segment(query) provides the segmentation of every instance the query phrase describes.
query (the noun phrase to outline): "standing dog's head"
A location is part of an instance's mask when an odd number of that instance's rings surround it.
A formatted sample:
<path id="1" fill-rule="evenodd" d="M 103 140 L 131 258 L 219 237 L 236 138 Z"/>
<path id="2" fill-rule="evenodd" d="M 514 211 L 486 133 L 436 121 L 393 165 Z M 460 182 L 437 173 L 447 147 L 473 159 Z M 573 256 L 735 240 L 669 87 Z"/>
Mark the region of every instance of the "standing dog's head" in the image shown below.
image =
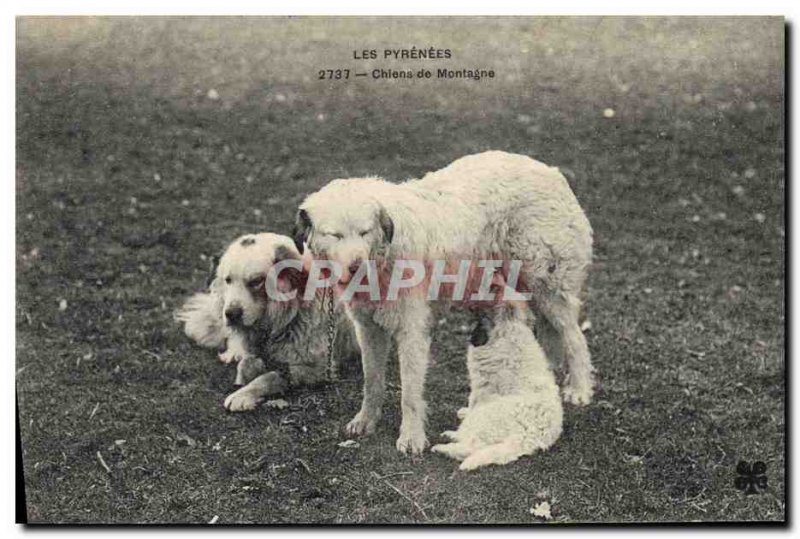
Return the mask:
<path id="1" fill-rule="evenodd" d="M 277 263 L 287 259 L 300 260 L 300 256 L 289 237 L 268 233 L 243 235 L 230 244 L 220 259 L 210 286 L 210 292 L 219 298 L 218 304 L 225 324 L 233 328 L 254 326 L 270 308 L 283 308 L 268 297 L 266 283 L 267 277 L 278 278 L 274 288 L 284 293 L 299 286 L 298 271 L 288 268 L 281 271 L 279 277 L 270 273 L 270 269 Z"/>
<path id="2" fill-rule="evenodd" d="M 306 244 L 315 257 L 329 259 L 340 264 L 342 271 L 340 282 L 347 284 L 362 262 L 373 258 L 392 241 L 394 234 L 394 221 L 374 194 L 376 189 L 385 186 L 387 182 L 372 178 L 335 180 L 305 200 L 298 211 L 294 232 L 294 240 L 297 250 L 302 253 Z"/>

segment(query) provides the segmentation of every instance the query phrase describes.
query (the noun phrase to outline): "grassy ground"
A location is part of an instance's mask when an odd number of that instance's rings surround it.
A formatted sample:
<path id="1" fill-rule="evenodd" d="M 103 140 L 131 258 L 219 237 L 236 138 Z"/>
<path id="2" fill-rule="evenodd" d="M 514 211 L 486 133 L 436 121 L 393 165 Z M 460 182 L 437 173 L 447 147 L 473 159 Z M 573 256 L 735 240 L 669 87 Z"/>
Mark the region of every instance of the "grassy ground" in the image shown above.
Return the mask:
<path id="1" fill-rule="evenodd" d="M 550 501 L 555 522 L 784 519 L 784 271 L 783 26 L 781 20 L 661 20 L 657 19 L 421 20 L 73 20 L 23 19 L 18 23 L 17 176 L 17 380 L 29 520 L 36 522 L 206 522 L 216 515 L 220 522 L 411 523 L 535 523 L 528 509 L 539 500 Z M 213 254 L 235 235 L 254 230 L 288 231 L 298 201 L 333 177 L 375 174 L 402 180 L 441 167 L 459 156 L 491 148 L 528 154 L 563 168 L 596 232 L 596 262 L 588 291 L 589 343 L 601 381 L 595 402 L 586 409 L 567 408 L 564 435 L 553 449 L 509 466 L 465 474 L 440 456 L 404 457 L 393 449 L 399 422 L 396 371 L 384 420 L 377 433 L 356 448 L 340 448 L 340 429 L 359 407 L 360 384 L 346 381 L 329 391 L 302 391 L 290 398 L 290 408 L 232 416 L 220 406 L 234 379 L 211 355 L 188 344 L 170 314 L 186 295 L 203 286 L 206 265 L 200 254 Z M 497 78 L 483 81 L 317 81 L 317 69 L 359 66 L 351 50 L 406 45 L 452 48 L 451 67 L 494 68 Z M 427 383 L 430 436 L 455 425 L 455 411 L 466 399 L 464 315 L 454 311 L 435 327 L 434 360 Z M 769 489 L 747 497 L 732 486 L 739 459 L 766 461 Z M 422 67 L 423 62 L 368 62 L 371 67 Z"/>

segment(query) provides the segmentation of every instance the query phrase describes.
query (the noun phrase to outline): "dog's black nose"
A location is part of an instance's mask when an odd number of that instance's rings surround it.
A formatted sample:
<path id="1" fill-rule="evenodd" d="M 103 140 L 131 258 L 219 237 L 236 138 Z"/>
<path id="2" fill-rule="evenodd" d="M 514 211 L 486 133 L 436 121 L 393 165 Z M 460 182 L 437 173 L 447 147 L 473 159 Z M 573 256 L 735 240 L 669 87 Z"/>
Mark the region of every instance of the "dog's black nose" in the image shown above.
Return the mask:
<path id="1" fill-rule="evenodd" d="M 490 337 L 491 325 L 492 325 L 491 320 L 485 317 L 481 317 L 474 328 L 470 340 L 470 344 L 475 347 L 483 346 L 488 343 Z"/>
<path id="2" fill-rule="evenodd" d="M 241 322 L 243 315 L 243 309 L 239 305 L 234 307 L 230 307 L 225 310 L 225 316 L 229 323 L 235 324 Z"/>

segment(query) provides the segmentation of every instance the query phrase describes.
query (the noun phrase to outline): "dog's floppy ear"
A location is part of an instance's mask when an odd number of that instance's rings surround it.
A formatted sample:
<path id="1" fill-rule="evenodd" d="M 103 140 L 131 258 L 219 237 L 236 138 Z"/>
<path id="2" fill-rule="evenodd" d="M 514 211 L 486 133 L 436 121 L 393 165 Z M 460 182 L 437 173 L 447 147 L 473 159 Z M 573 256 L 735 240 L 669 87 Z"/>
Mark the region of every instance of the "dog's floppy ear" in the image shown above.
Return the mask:
<path id="1" fill-rule="evenodd" d="M 394 234 L 394 223 L 392 219 L 384 208 L 380 207 L 378 214 L 378 221 L 380 226 L 382 230 L 384 239 L 387 244 L 391 244 Z"/>
<path id="2" fill-rule="evenodd" d="M 209 257 L 209 272 L 207 276 L 206 286 L 210 288 L 216 276 L 217 269 L 221 258 L 221 254 L 216 254 Z"/>
<path id="3" fill-rule="evenodd" d="M 280 292 L 286 292 L 290 290 L 295 290 L 305 285 L 305 277 L 302 270 L 290 266 L 285 268 L 276 276 L 278 281 L 277 285 Z M 286 260 L 293 260 L 298 262 L 302 266 L 302 260 L 295 252 L 291 251 L 289 247 L 284 245 L 280 245 L 276 248 L 273 263 L 277 264 Z"/>
<path id="4" fill-rule="evenodd" d="M 300 209 L 297 214 L 296 220 L 292 235 L 295 246 L 300 254 L 304 254 L 304 243 L 308 240 L 313 224 L 308 212 L 304 209 Z"/>

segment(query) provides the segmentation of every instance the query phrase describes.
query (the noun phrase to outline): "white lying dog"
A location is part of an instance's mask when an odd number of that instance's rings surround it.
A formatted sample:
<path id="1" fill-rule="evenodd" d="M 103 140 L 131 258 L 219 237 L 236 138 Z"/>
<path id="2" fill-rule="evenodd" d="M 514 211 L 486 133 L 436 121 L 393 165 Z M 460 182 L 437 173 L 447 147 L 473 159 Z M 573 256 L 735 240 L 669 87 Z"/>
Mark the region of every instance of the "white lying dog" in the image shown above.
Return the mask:
<path id="1" fill-rule="evenodd" d="M 558 170 L 524 156 L 494 151 L 461 158 L 443 169 L 426 175 L 423 179 L 396 184 L 376 178 L 335 180 L 306 198 L 299 208 L 294 238 L 301 254 L 305 243 L 316 258 L 329 258 L 344 268 L 339 282 L 346 285 L 364 261 L 380 259 L 389 263 L 406 258 L 429 261 L 455 258 L 520 260 L 523 264 L 520 275 L 532 295 L 530 305 L 536 312 L 537 333 L 551 361 L 564 363 L 568 372 L 563 389 L 563 399 L 576 404 L 589 404 L 593 393 L 593 378 L 588 347 L 579 326 L 580 298 L 592 256 L 592 228 L 565 179 Z M 430 305 L 425 297 L 409 294 L 389 304 L 377 302 L 348 305 L 348 312 L 356 327 L 364 372 L 364 395 L 360 411 L 346 427 L 351 434 L 370 434 L 380 417 L 385 391 L 385 368 L 391 342 L 396 340 L 400 367 L 402 419 L 397 447 L 400 451 L 418 453 L 426 447 L 424 385 L 430 352 Z"/>
<path id="2" fill-rule="evenodd" d="M 273 265 L 288 259 L 300 261 L 300 257 L 291 238 L 275 234 L 263 233 L 242 236 L 231 243 L 220 259 L 208 291 L 192 295 L 176 314 L 176 319 L 183 324 L 186 335 L 203 347 L 227 349 L 218 355 L 224 363 L 237 363 L 236 384 L 245 386 L 226 397 L 224 405 L 230 411 L 252 410 L 269 396 L 278 394 L 295 385 L 310 385 L 322 382 L 326 379 L 328 351 L 328 312 L 323 310 L 322 297 L 308 301 L 276 301 L 268 296 L 265 284 Z M 336 336 L 333 358 L 337 366 L 342 361 L 357 356 L 358 350 L 352 325 L 338 305 L 335 312 Z M 298 291 L 298 298 L 303 296 L 304 276 L 300 271 L 288 268 L 280 272 L 273 287 L 280 292 Z"/>
<path id="3" fill-rule="evenodd" d="M 459 469 L 468 470 L 491 464 L 505 464 L 553 445 L 562 432 L 562 406 L 555 378 L 547 359 L 526 323 L 524 312 L 516 307 L 504 307 L 493 322 L 486 317 L 473 333 L 471 344 L 468 350 L 468 366 L 471 390 L 468 407 L 458 411 L 462 421 L 457 431 L 447 431 L 441 434 L 453 442 L 434 446 L 431 450 L 462 461 Z"/>

